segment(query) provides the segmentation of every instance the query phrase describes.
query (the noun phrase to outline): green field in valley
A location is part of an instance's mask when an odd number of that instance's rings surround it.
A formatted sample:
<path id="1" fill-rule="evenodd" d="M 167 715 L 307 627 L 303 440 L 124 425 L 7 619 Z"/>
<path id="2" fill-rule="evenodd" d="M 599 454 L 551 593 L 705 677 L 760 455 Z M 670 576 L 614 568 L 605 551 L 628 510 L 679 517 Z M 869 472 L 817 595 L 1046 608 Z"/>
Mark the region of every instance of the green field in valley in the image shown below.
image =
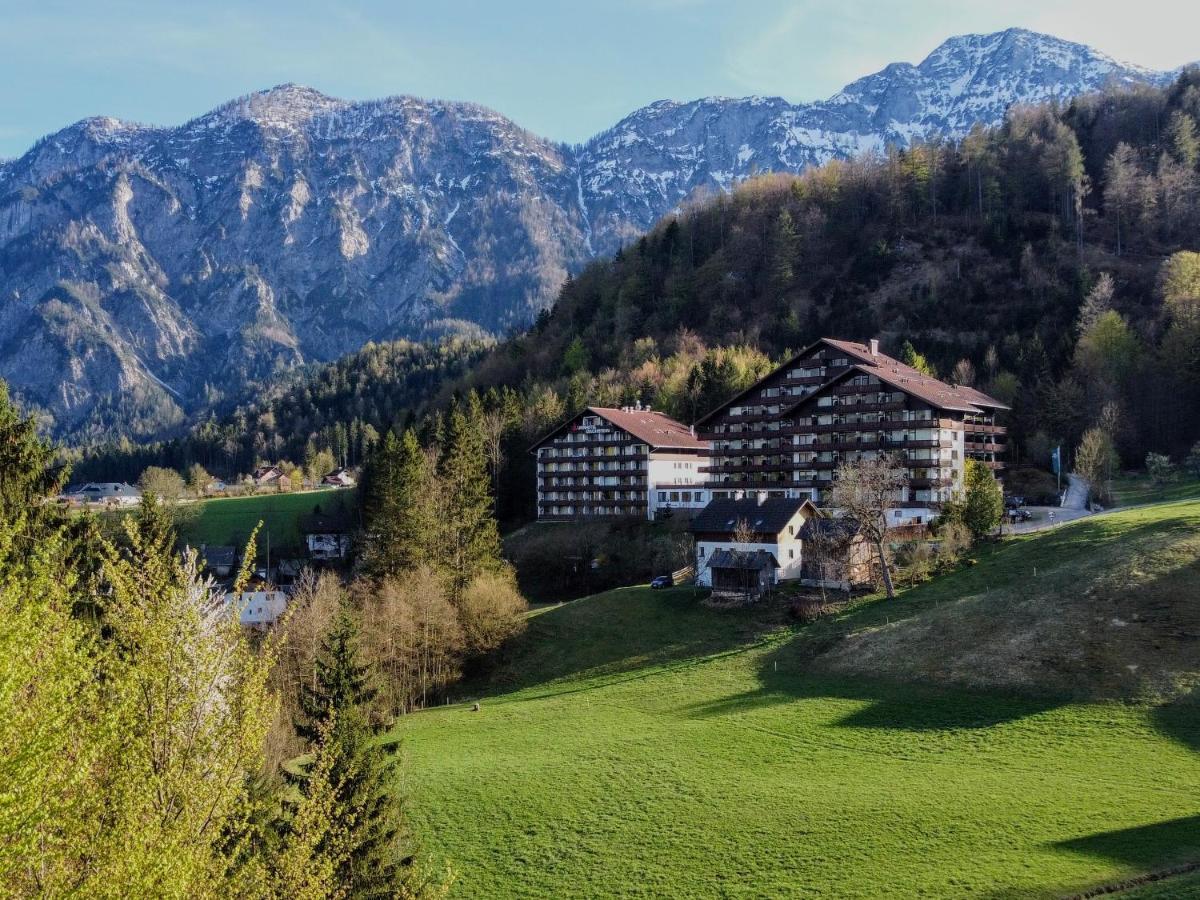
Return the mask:
<path id="1" fill-rule="evenodd" d="M 771 606 L 725 612 L 699 606 L 691 589 L 614 591 L 539 612 L 489 680 L 464 687 L 464 698 L 482 697 L 478 713 L 465 703 L 415 714 L 401 724 L 410 815 L 429 855 L 449 861 L 458 873 L 457 896 L 471 897 L 717 896 L 892 897 L 1054 897 L 1200 861 L 1200 708 L 1191 692 L 1200 669 L 1200 502 L 1122 512 L 999 543 L 978 553 L 973 564 L 891 601 L 870 597 L 810 626 L 798 627 Z M 1187 896 L 1199 882 L 1187 875 L 1135 889 L 1134 897 Z"/>
<path id="2" fill-rule="evenodd" d="M 353 492 L 349 490 L 330 489 L 298 493 L 270 493 L 243 497 L 210 499 L 183 508 L 179 526 L 180 539 L 193 546 L 204 544 L 242 546 L 259 521 L 264 522 L 258 543 L 261 549 L 268 534 L 273 548 L 299 550 L 303 542 L 298 524 L 301 517 L 312 513 L 318 505 L 324 513 L 332 512 L 344 504 L 347 509 L 353 505 Z"/>

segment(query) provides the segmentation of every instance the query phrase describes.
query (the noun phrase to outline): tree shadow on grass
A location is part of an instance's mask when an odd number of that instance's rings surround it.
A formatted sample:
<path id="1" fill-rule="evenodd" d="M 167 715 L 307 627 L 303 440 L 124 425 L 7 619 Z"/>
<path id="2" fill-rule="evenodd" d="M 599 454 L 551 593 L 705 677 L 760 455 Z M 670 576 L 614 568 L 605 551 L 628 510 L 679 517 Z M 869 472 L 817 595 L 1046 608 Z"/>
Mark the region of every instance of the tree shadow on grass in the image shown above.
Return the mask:
<path id="1" fill-rule="evenodd" d="M 1159 731 L 1194 751 L 1200 752 L 1200 693 L 1194 691 L 1155 709 L 1152 718 Z"/>
<path id="2" fill-rule="evenodd" d="M 706 718 L 741 714 L 768 707 L 814 700 L 841 699 L 868 703 L 835 722 L 836 727 L 921 732 L 985 729 L 1044 713 L 1068 702 L 1064 698 L 975 691 L 953 687 L 896 683 L 881 680 L 817 675 L 776 666 L 776 657 L 787 652 L 787 647 L 769 653 L 760 674 L 760 689 L 686 707 L 684 713 L 692 717 Z"/>
<path id="3" fill-rule="evenodd" d="M 1115 830 L 1053 843 L 1053 847 L 1100 858 L 1146 871 L 1200 859 L 1200 814 L 1151 824 Z"/>
<path id="4" fill-rule="evenodd" d="M 701 664 L 728 653 L 742 651 L 761 642 L 767 634 L 779 631 L 787 616 L 780 603 L 766 602 L 744 609 L 718 610 L 701 605 L 704 593 L 684 587 L 658 591 L 641 588 L 620 589 L 571 602 L 540 612 L 529 619 L 527 630 L 504 648 L 453 692 L 460 697 L 492 696 L 538 687 L 545 687 L 544 696 L 579 692 L 606 683 L 649 677 L 665 667 Z"/>

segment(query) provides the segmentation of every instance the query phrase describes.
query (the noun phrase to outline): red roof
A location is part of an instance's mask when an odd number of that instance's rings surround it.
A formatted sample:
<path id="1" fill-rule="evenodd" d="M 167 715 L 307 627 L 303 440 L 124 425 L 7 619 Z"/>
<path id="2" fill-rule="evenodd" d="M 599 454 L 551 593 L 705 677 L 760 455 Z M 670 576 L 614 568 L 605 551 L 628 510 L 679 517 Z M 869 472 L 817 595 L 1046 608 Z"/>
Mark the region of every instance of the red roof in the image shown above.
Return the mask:
<path id="1" fill-rule="evenodd" d="M 919 399 L 936 408 L 971 413 L 981 413 L 986 408 L 1008 409 L 1004 404 L 973 388 L 950 385 L 880 353 L 874 365 L 859 364 L 851 367 L 799 401 L 785 412 L 790 412 L 821 394 L 830 386 L 843 381 L 848 377 L 860 373 L 874 375 L 882 382 Z"/>
<path id="2" fill-rule="evenodd" d="M 588 407 L 588 411 L 601 417 L 654 448 L 697 450 L 707 450 L 707 443 L 698 439 L 688 427 L 661 412 L 647 409 L 625 409 Z"/>
<path id="3" fill-rule="evenodd" d="M 534 450 L 554 438 L 583 416 L 590 414 L 599 416 L 615 426 L 655 449 L 690 451 L 707 451 L 707 444 L 696 437 L 688 427 L 661 412 L 648 409 L 588 407 L 540 439 L 530 449 Z"/>

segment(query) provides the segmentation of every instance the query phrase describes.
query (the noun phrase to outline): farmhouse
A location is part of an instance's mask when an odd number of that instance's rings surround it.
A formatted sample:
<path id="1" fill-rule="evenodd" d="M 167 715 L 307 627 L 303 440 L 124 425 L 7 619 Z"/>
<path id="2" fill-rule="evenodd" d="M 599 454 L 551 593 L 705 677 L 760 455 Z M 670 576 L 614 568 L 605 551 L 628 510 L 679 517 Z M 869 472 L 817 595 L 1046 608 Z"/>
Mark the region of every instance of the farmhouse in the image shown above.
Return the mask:
<path id="1" fill-rule="evenodd" d="M 710 457 L 705 466 L 706 484 L 714 497 L 730 496 L 736 491 L 765 491 L 773 495 L 807 497 L 818 503 L 828 501 L 835 470 L 842 461 L 889 452 L 899 452 L 907 465 L 908 483 L 895 514 L 896 524 L 927 521 L 963 484 L 964 459 L 974 458 L 999 471 L 1006 429 L 996 423 L 996 414 L 1008 407 L 974 388 L 946 384 L 880 352 L 877 340 L 866 344 L 824 338 L 801 351 L 786 363 L 697 422 L 697 431 L 710 445 Z"/>
<path id="2" fill-rule="evenodd" d="M 704 507 L 709 498 L 701 468 L 708 448 L 689 428 L 662 413 L 638 406 L 618 408 L 589 407 L 555 429 L 529 448 L 537 460 L 537 511 L 539 520 L 630 517 L 653 519 L 680 513 L 691 514 Z"/>
<path id="3" fill-rule="evenodd" d="M 353 487 L 356 483 L 355 479 L 349 470 L 343 467 L 340 467 L 325 475 L 322 479 L 322 483 L 326 485 L 341 487 Z"/>
<path id="4" fill-rule="evenodd" d="M 309 555 L 313 560 L 324 561 L 333 561 L 345 559 L 349 552 L 351 543 L 350 533 L 351 529 L 349 521 L 341 514 L 324 514 L 318 510 L 312 514 L 301 519 L 299 525 L 301 531 L 304 536 Z"/>
<path id="5" fill-rule="evenodd" d="M 695 562 L 697 584 L 713 588 L 714 593 L 748 593 L 755 595 L 782 581 L 801 577 L 803 560 L 801 532 L 806 522 L 821 515 L 808 498 L 777 496 L 759 492 L 753 495 L 713 499 L 691 522 L 690 528 L 695 540 Z"/>
<path id="6" fill-rule="evenodd" d="M 226 578 L 231 575 L 236 564 L 236 551 L 233 546 L 223 545 L 201 545 L 199 555 L 207 572 L 219 578 Z"/>
<path id="7" fill-rule="evenodd" d="M 231 613 L 236 612 L 242 625 L 249 628 L 263 629 L 277 621 L 287 609 L 288 598 L 285 593 L 266 583 L 261 583 L 239 593 L 227 593 L 225 597 L 226 607 Z"/>
<path id="8" fill-rule="evenodd" d="M 255 469 L 251 477 L 254 487 L 268 487 L 277 485 L 282 479 L 284 474 L 281 468 L 272 465 L 270 466 L 261 466 Z"/>
<path id="9" fill-rule="evenodd" d="M 96 504 L 120 507 L 137 505 L 141 499 L 141 492 L 135 487 L 123 482 L 89 482 L 73 490 L 70 490 L 63 494 L 60 499 L 72 505 L 81 505 Z"/>

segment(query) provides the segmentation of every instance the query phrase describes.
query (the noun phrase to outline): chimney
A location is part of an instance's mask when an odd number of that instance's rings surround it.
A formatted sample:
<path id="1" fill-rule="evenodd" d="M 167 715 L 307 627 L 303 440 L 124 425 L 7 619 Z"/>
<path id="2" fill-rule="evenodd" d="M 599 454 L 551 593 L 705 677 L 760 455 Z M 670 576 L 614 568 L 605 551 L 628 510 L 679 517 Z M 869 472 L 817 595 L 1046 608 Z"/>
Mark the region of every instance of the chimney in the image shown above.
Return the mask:
<path id="1" fill-rule="evenodd" d="M 745 491 L 740 489 L 734 491 L 733 495 L 733 499 L 739 501 L 745 499 Z"/>
<path id="2" fill-rule="evenodd" d="M 756 499 L 757 505 L 761 506 L 765 503 L 768 498 L 768 492 L 763 490 L 757 491 Z"/>
<path id="3" fill-rule="evenodd" d="M 879 354 L 879 343 L 878 339 L 872 338 L 869 343 L 871 357 L 877 357 Z"/>

